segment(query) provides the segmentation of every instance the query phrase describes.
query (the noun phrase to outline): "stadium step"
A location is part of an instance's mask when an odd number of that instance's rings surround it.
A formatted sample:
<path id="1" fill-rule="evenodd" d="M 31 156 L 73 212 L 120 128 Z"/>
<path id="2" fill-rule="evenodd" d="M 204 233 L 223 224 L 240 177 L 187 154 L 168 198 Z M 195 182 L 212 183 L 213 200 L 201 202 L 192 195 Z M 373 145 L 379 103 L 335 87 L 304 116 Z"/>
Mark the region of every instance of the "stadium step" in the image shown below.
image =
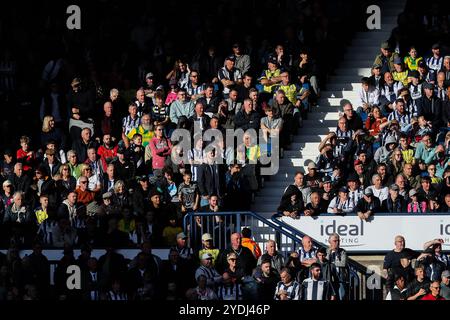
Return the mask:
<path id="1" fill-rule="evenodd" d="M 279 169 L 277 174 L 269 177 L 265 183 L 265 187 L 256 195 L 252 210 L 268 218 L 276 211 L 285 188 L 293 182 L 295 173 L 299 171 L 304 173 L 309 162 L 316 160 L 319 153 L 318 147 L 323 138 L 331 131 L 336 131 L 337 121 L 342 111 L 342 103 L 347 100 L 354 105 L 358 98 L 358 91 L 361 87 L 360 81 L 363 76 L 370 76 L 373 62 L 376 56 L 380 51 L 380 44 L 390 38 L 392 30 L 396 27 L 398 14 L 402 13 L 406 2 L 402 0 L 392 1 L 384 0 L 380 6 L 381 10 L 381 29 L 357 32 L 349 43 L 345 54 L 337 68 L 327 79 L 320 96 L 317 107 L 313 107 L 306 120 L 303 120 L 303 126 L 298 130 L 298 134 L 294 137 L 289 150 L 284 150 L 284 157 L 279 160 Z"/>

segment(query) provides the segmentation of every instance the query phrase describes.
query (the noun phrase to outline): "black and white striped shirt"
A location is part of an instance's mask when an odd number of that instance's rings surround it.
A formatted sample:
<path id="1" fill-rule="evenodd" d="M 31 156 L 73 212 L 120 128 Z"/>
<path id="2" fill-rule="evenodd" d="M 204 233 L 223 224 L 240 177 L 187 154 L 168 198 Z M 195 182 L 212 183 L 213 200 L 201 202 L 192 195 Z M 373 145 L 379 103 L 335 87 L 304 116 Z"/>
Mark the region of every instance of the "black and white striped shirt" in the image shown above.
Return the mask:
<path id="1" fill-rule="evenodd" d="M 300 286 L 298 282 L 297 281 L 293 281 L 288 285 L 286 285 L 281 281 L 277 284 L 274 296 L 275 301 L 276 300 L 280 300 L 279 291 L 283 290 L 287 292 L 288 300 L 299 300 L 300 298 Z"/>
<path id="2" fill-rule="evenodd" d="M 242 296 L 241 285 L 237 283 L 234 283 L 229 286 L 223 285 L 219 286 L 217 293 L 219 299 L 225 301 L 235 301 L 242 300 Z"/>
<path id="3" fill-rule="evenodd" d="M 133 129 L 138 127 L 141 123 L 141 121 L 140 117 L 136 117 L 135 119 L 132 119 L 131 116 L 126 116 L 128 117 L 124 117 L 122 121 L 122 127 L 125 134 L 126 135 L 128 135 Z"/>
<path id="4" fill-rule="evenodd" d="M 200 266 L 196 271 L 195 274 L 195 279 L 199 279 L 197 278 L 202 275 L 205 276 L 208 282 L 214 281 L 216 277 L 220 277 L 219 273 L 213 268 L 209 268 L 204 266 Z"/>
<path id="5" fill-rule="evenodd" d="M 442 69 L 443 63 L 444 58 L 442 56 L 438 58 L 436 58 L 433 56 L 426 59 L 426 64 L 431 72 L 436 73 L 440 70 Z"/>
<path id="6" fill-rule="evenodd" d="M 128 299 L 128 297 L 126 293 L 121 292 L 117 293 L 111 290 L 107 292 L 107 300 L 112 301 L 127 301 Z"/>
<path id="7" fill-rule="evenodd" d="M 411 98 L 414 100 L 416 100 L 422 97 L 422 84 L 415 85 L 411 83 L 409 89 Z"/>
<path id="8" fill-rule="evenodd" d="M 305 260 L 311 259 L 315 259 L 316 258 L 316 254 L 317 250 L 313 248 L 311 248 L 311 250 L 307 252 L 305 251 L 303 247 L 299 247 L 301 248 L 298 251 L 299 258 L 300 262 L 303 262 Z"/>
<path id="9" fill-rule="evenodd" d="M 311 278 L 303 280 L 301 291 L 301 300 L 330 300 L 332 296 L 336 295 L 332 286 L 328 281 L 324 280 L 315 280 Z"/>
<path id="10" fill-rule="evenodd" d="M 37 232 L 38 236 L 39 239 L 46 245 L 52 246 L 53 244 L 53 229 L 57 224 L 57 222 L 52 220 L 46 219 L 39 226 L 39 228 Z"/>
<path id="11" fill-rule="evenodd" d="M 401 128 L 402 128 L 411 123 L 411 115 L 409 112 L 405 112 L 402 116 L 396 109 L 395 111 L 391 112 L 388 117 L 388 121 L 396 120 L 398 121 Z"/>
<path id="12" fill-rule="evenodd" d="M 435 89 L 435 93 L 436 97 L 440 98 L 443 102 L 444 101 L 448 100 L 447 91 L 447 89 L 445 87 L 443 88 L 436 86 Z"/>

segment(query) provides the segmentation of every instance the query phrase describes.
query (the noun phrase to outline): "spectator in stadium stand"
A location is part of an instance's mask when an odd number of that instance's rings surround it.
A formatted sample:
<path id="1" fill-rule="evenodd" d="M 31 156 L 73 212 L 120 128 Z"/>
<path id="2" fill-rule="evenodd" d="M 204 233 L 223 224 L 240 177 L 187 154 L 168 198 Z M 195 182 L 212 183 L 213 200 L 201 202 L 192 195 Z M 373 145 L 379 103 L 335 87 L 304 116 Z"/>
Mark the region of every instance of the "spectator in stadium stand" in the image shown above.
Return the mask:
<path id="1" fill-rule="evenodd" d="M 199 261 L 203 255 L 206 254 L 210 254 L 212 257 L 212 266 L 214 267 L 220 252 L 220 250 L 214 247 L 213 244 L 213 239 L 210 233 L 204 233 L 201 238 L 202 244 L 202 248 L 198 251 L 198 257 Z"/>
<path id="2" fill-rule="evenodd" d="M 293 278 L 291 274 L 291 270 L 288 268 L 283 268 L 280 273 L 281 281 L 278 282 L 275 289 L 274 300 L 300 300 L 300 285 L 297 281 L 293 280 Z"/>
<path id="3" fill-rule="evenodd" d="M 230 238 L 231 242 L 231 246 L 220 253 L 216 264 L 218 272 L 223 273 L 227 265 L 227 255 L 233 251 L 237 256 L 237 267 L 243 269 L 245 275 L 251 275 L 254 268 L 255 268 L 257 260 L 256 260 L 251 251 L 247 248 L 242 246 L 241 242 L 242 238 L 241 234 L 237 233 L 233 233 Z"/>
<path id="4" fill-rule="evenodd" d="M 25 193 L 25 200 L 28 200 L 28 196 L 30 192 L 31 182 L 31 181 L 28 175 L 23 172 L 23 167 L 22 163 L 16 163 L 14 166 L 14 172 L 9 176 L 8 180 L 12 183 L 14 191 L 21 191 Z"/>
<path id="5" fill-rule="evenodd" d="M 381 203 L 388 198 L 389 194 L 389 192 L 388 187 L 384 187 L 382 184 L 382 180 L 381 175 L 377 173 L 372 176 L 372 185 L 368 187 L 370 187 L 371 188 L 374 195 L 376 197 L 380 200 Z"/>
<path id="6" fill-rule="evenodd" d="M 381 203 L 382 210 L 385 212 L 394 213 L 401 213 L 405 212 L 406 208 L 407 208 L 406 201 L 399 193 L 400 192 L 400 188 L 396 184 L 392 184 L 389 188 L 389 193 L 386 199 L 384 199 Z"/>
<path id="7" fill-rule="evenodd" d="M 236 113 L 234 119 L 235 129 L 241 129 L 245 131 L 252 128 L 253 129 L 258 130 L 260 126 L 260 116 L 258 112 L 253 109 L 252 103 L 250 99 L 245 99 L 243 103 L 243 107 L 240 111 Z"/>
<path id="8" fill-rule="evenodd" d="M 159 175 L 164 166 L 165 160 L 170 156 L 172 148 L 172 143 L 169 138 L 164 137 L 164 131 L 163 133 L 164 127 L 160 125 L 155 128 L 155 136 L 151 140 L 149 144 L 152 152 L 152 166 L 154 175 Z"/>
<path id="9" fill-rule="evenodd" d="M 332 284 L 335 291 L 339 288 L 339 279 L 337 273 L 337 269 L 330 262 L 327 258 L 327 249 L 324 247 L 320 247 L 316 252 L 316 260 L 315 262 L 319 264 L 321 268 L 322 274 L 322 278 Z"/>
<path id="10" fill-rule="evenodd" d="M 262 260 L 259 266 L 256 270 L 253 276 L 258 284 L 258 300 L 266 301 L 273 300 L 273 294 L 277 285 L 280 280 L 279 271 L 272 267 L 272 260 L 268 259 L 264 259 L 266 260 Z"/>
<path id="11" fill-rule="evenodd" d="M 371 72 L 371 76 L 369 77 L 370 85 L 374 87 L 381 92 L 381 89 L 385 82 L 383 77 L 381 74 L 381 65 L 379 64 L 374 64 L 372 67 Z"/>
<path id="12" fill-rule="evenodd" d="M 88 181 L 87 177 L 81 176 L 78 182 L 78 185 L 75 191 L 77 195 L 77 201 L 83 204 L 83 205 L 87 205 L 94 200 L 94 192 L 93 192 L 88 189 L 88 185 L 89 181 Z"/>
<path id="13" fill-rule="evenodd" d="M 312 192 L 310 198 L 311 198 L 311 202 L 307 203 L 303 212 L 305 216 L 317 216 L 327 211 L 327 205 L 326 200 L 323 200 L 321 196 L 320 192 L 316 191 Z M 323 181 L 324 186 L 326 184 L 331 185 L 331 180 Z"/>
<path id="14" fill-rule="evenodd" d="M 384 145 L 375 152 L 374 159 L 378 164 L 381 163 L 385 163 L 391 156 L 394 150 L 398 145 L 398 144 L 394 137 L 390 136 L 388 137 L 387 137 Z"/>
<path id="15" fill-rule="evenodd" d="M 264 133 L 264 140 L 259 143 L 267 143 L 267 152 L 270 156 L 272 152 L 272 139 L 275 138 L 280 137 L 280 131 L 282 131 L 283 125 L 283 120 L 278 117 L 273 117 L 274 109 L 270 105 L 266 106 L 264 111 L 266 116 L 261 118 L 261 123 L 260 128 Z M 286 140 L 280 142 L 280 147 L 282 148 L 287 146 Z"/>
<path id="16" fill-rule="evenodd" d="M 146 97 L 144 89 L 141 88 L 136 91 L 136 95 L 134 101 L 132 101 L 136 104 L 137 108 L 137 113 L 138 117 L 142 117 L 145 114 L 149 114 L 152 106 L 153 102 L 151 98 Z"/>
<path id="17" fill-rule="evenodd" d="M 219 283 L 220 284 L 222 280 L 222 276 L 218 273 L 216 268 L 212 266 L 212 255 L 208 253 L 204 253 L 201 257 L 200 261 L 200 265 L 196 271 L 195 272 L 195 278 L 198 282 L 199 277 L 201 276 L 205 276 L 206 280 L 206 284 L 208 288 L 215 290 L 215 289 Z"/>
<path id="18" fill-rule="evenodd" d="M 404 276 L 400 274 L 396 274 L 393 278 L 395 284 L 393 288 L 389 291 L 385 299 L 386 300 L 406 300 L 407 296 L 406 281 Z"/>
<path id="19" fill-rule="evenodd" d="M 182 259 L 192 259 L 194 254 L 193 250 L 189 247 L 187 242 L 188 238 L 184 232 L 183 232 L 176 234 L 176 245 L 171 248 L 175 250 L 179 253 L 179 258 Z"/>
<path id="20" fill-rule="evenodd" d="M 440 291 L 440 295 L 447 300 L 450 300 L 450 271 L 448 270 L 444 270 L 441 275 L 441 282 L 440 287 L 441 287 Z"/>
<path id="21" fill-rule="evenodd" d="M 408 83 L 408 71 L 404 66 L 401 58 L 400 57 L 396 57 L 394 60 L 394 67 L 395 69 L 392 74 L 394 80 L 395 80 L 401 83 L 406 86 Z"/>
<path id="22" fill-rule="evenodd" d="M 304 209 L 304 204 L 301 193 L 299 190 L 294 187 L 289 186 L 285 193 L 283 195 L 281 199 L 280 204 L 277 209 L 277 213 L 278 212 L 284 216 L 293 218 L 294 219 L 300 218 L 301 215 Z"/>
<path id="23" fill-rule="evenodd" d="M 204 112 L 208 114 L 209 115 L 216 114 L 218 111 L 218 107 L 220 102 L 220 98 L 219 97 L 214 95 L 214 85 L 212 84 L 207 84 L 204 92 L 204 96 L 201 97 L 196 101 L 202 103 L 204 107 Z"/>
<path id="24" fill-rule="evenodd" d="M 251 60 L 249 55 L 244 53 L 242 45 L 237 42 L 233 44 L 232 49 L 235 59 L 235 67 L 240 70 L 241 74 L 245 74 L 250 70 L 251 66 Z"/>
<path id="25" fill-rule="evenodd" d="M 191 123 L 190 128 L 191 128 L 191 132 L 192 134 L 198 130 L 203 134 L 209 127 L 210 120 L 209 116 L 205 114 L 203 104 L 200 102 L 196 102 L 194 108 L 194 114 L 188 119 Z"/>
<path id="26" fill-rule="evenodd" d="M 252 239 L 252 233 L 250 228 L 246 227 L 242 229 L 242 238 L 241 242 L 243 247 L 246 247 L 251 250 L 255 258 L 255 259 L 259 259 L 261 255 L 261 250 L 258 244 L 253 240 Z"/>
<path id="27" fill-rule="evenodd" d="M 200 73 L 196 70 L 191 70 L 191 72 L 189 76 L 189 80 L 186 86 L 188 97 L 193 101 L 197 101 L 198 99 L 199 98 L 203 96 L 204 88 L 205 90 L 205 85 L 201 83 L 200 82 L 199 77 L 200 79 Z"/>
<path id="28" fill-rule="evenodd" d="M 446 83 L 445 74 L 442 70 L 437 75 L 437 80 L 435 86 L 435 96 L 441 100 L 443 109 L 442 110 L 444 113 L 444 101 L 447 100 L 447 88 L 448 84 Z M 445 125 L 447 123 L 441 123 L 441 125 Z"/>
<path id="29" fill-rule="evenodd" d="M 323 207 L 323 208 L 320 209 L 324 209 L 319 213 L 323 213 L 327 212 L 327 209 L 331 201 L 337 194 L 337 188 L 339 188 L 341 184 L 340 181 L 335 180 L 334 186 L 332 178 L 325 176 L 323 179 L 323 183 L 322 190 L 320 190 L 320 194 Z M 333 168 L 333 170 L 334 174 L 338 169 L 340 171 L 337 166 Z M 312 203 L 312 200 L 310 200 L 310 203 Z M 308 208 L 308 203 L 307 206 Z"/>
<path id="30" fill-rule="evenodd" d="M 273 113 L 274 117 L 282 120 L 282 126 L 280 134 L 280 147 L 284 148 L 288 148 L 291 142 L 292 135 L 296 129 L 296 124 L 295 120 L 296 118 L 295 113 L 295 109 L 294 104 L 290 102 L 288 98 L 286 97 L 286 93 L 282 90 L 277 90 L 273 99 L 272 104 Z"/>
<path id="31" fill-rule="evenodd" d="M 99 136 L 109 135 L 115 137 L 120 137 L 122 130 L 120 120 L 118 119 L 117 112 L 113 107 L 113 103 L 109 101 L 106 101 L 103 106 L 103 113 L 99 121 L 99 128 L 95 130 Z"/>
<path id="32" fill-rule="evenodd" d="M 323 280 L 322 274 L 321 265 L 317 263 L 313 263 L 309 268 L 311 276 L 303 281 L 301 287 L 300 300 L 336 300 L 336 294 L 333 287 L 331 283 L 326 280 Z"/>
<path id="33" fill-rule="evenodd" d="M 416 100 L 417 109 L 417 113 L 419 117 L 424 116 L 425 120 L 431 124 L 434 137 L 437 133 L 442 124 L 442 100 L 435 96 L 434 91 L 434 85 L 430 83 L 423 83 L 424 91 L 424 95 L 420 98 Z"/>
<path id="34" fill-rule="evenodd" d="M 142 146 L 145 148 L 149 143 L 152 139 L 154 135 L 154 127 L 152 123 L 150 114 L 143 114 L 141 118 L 140 124 L 138 127 L 131 129 L 131 131 L 126 135 L 126 139 L 124 139 L 125 145 L 131 140 L 134 140 L 134 138 L 136 134 L 140 134 L 142 139 Z"/>
<path id="35" fill-rule="evenodd" d="M 314 99 L 313 100 L 313 105 L 317 104 L 317 100 L 320 96 L 320 88 L 318 79 L 319 71 L 319 67 L 315 59 L 311 58 L 311 50 L 306 47 L 302 47 L 304 48 L 300 49 L 299 58 L 297 62 L 294 62 L 294 70 L 296 77 L 300 79 L 304 76 L 306 76 L 306 78 L 313 90 Z"/>
<path id="36" fill-rule="evenodd" d="M 417 189 L 417 194 L 418 200 L 427 202 L 426 201 L 430 198 L 428 197 L 433 196 L 438 194 L 437 189 L 433 187 L 431 178 L 428 176 L 423 176 L 421 180 L 421 187 Z"/>
<path id="37" fill-rule="evenodd" d="M 339 300 L 347 300 L 348 298 L 350 275 L 348 265 L 347 254 L 345 250 L 340 247 L 340 235 L 334 233 L 329 236 L 329 246 L 327 250 L 327 258 L 329 261 L 336 269 L 339 281 L 339 286 L 338 290 L 335 290 Z"/>
<path id="38" fill-rule="evenodd" d="M 343 116 L 347 121 L 347 126 L 348 130 L 352 130 L 354 132 L 358 130 L 363 128 L 363 122 L 361 117 L 358 113 L 353 110 L 353 105 L 349 102 L 348 102 L 343 105 L 343 110 L 344 112 Z"/>
<path id="39" fill-rule="evenodd" d="M 332 213 L 340 215 L 345 215 L 345 214 L 354 212 L 354 207 L 353 203 L 349 197 L 348 196 L 349 191 L 347 187 L 341 187 L 338 191 L 338 195 L 333 198 L 330 203 L 327 210 L 328 213 Z"/>
<path id="40" fill-rule="evenodd" d="M 440 281 L 438 280 L 430 282 L 430 288 L 429 286 L 430 293 L 429 293 L 423 297 L 422 298 L 421 300 L 446 300 L 445 298 L 440 295 L 441 285 Z"/>
<path id="41" fill-rule="evenodd" d="M 177 286 L 175 291 L 178 298 L 182 298 L 187 289 L 194 285 L 194 273 L 193 264 L 180 258 L 177 250 L 172 247 L 169 251 L 168 260 L 162 261 L 161 270 L 161 276 L 163 285 L 162 290 L 164 298 L 168 294 L 167 285 L 173 281 Z"/>
<path id="42" fill-rule="evenodd" d="M 28 205 L 26 205 L 25 200 L 24 193 L 20 191 L 16 191 L 13 196 L 13 201 L 11 205 L 6 209 L 5 214 L 3 218 L 3 223 L 6 231 L 15 242 L 23 244 L 30 245 L 32 240 L 31 237 L 34 232 L 35 220 L 33 213 Z"/>
<path id="43" fill-rule="evenodd" d="M 425 268 L 425 273 L 428 278 L 432 281 L 440 281 L 442 272 L 449 269 L 450 265 L 450 261 L 447 255 L 442 252 L 442 243 L 444 243 L 444 239 L 436 239 L 429 241 L 424 244 L 424 252 L 431 254 L 421 261 Z"/>
<path id="44" fill-rule="evenodd" d="M 61 166 L 61 162 L 57 159 L 55 154 L 55 150 L 49 149 L 48 148 L 45 152 L 45 158 L 41 164 L 41 165 L 46 171 L 52 179 L 57 173 L 58 175 L 60 167 Z"/>
<path id="45" fill-rule="evenodd" d="M 138 112 L 137 105 L 133 102 L 131 102 L 128 107 L 128 115 L 123 118 L 122 121 L 122 138 L 128 135 L 130 131 L 139 126 L 141 122 L 141 118 L 138 116 Z"/>
<path id="46" fill-rule="evenodd" d="M 92 94 L 87 89 L 87 87 L 84 82 L 82 82 L 80 78 L 74 78 L 71 83 L 71 89 L 67 96 L 67 103 L 69 108 L 73 108 L 75 106 L 79 108 L 81 118 L 87 118 L 91 114 L 94 109 L 94 98 Z"/>
<path id="47" fill-rule="evenodd" d="M 386 72 L 392 72 L 395 70 L 394 65 L 394 59 L 399 56 L 398 55 L 397 53 L 392 51 L 388 42 L 382 42 L 380 48 L 381 53 L 378 55 L 376 57 L 373 64 L 380 64 L 381 66 L 381 73 L 383 74 Z"/>
<path id="48" fill-rule="evenodd" d="M 227 266 L 222 276 L 223 281 L 226 274 L 231 279 L 233 283 L 242 283 L 243 279 L 245 275 L 244 270 L 240 267 L 237 266 L 237 257 L 236 253 L 232 252 L 231 252 L 227 254 Z"/>
<path id="49" fill-rule="evenodd" d="M 382 124 L 387 121 L 387 117 L 383 117 L 380 107 L 374 107 L 371 112 L 369 112 L 368 116 L 365 123 L 365 128 L 369 133 L 369 135 L 373 137 L 375 139 L 373 143 L 375 145 L 373 146 L 379 146 L 381 142 L 380 131 L 381 133 L 381 124 Z M 375 147 L 373 149 L 377 149 Z"/>
<path id="50" fill-rule="evenodd" d="M 314 191 L 318 191 L 321 187 L 322 174 L 317 170 L 317 166 L 315 162 L 311 161 L 307 166 L 308 172 L 304 177 L 307 186 L 310 187 L 312 192 Z"/>
<path id="51" fill-rule="evenodd" d="M 66 145 L 66 137 L 64 133 L 61 129 L 61 128 L 56 127 L 55 121 L 53 116 L 45 116 L 43 120 L 42 127 L 40 145 L 41 143 L 41 146 L 47 145 L 48 141 L 53 141 L 59 146 L 63 149 L 65 149 Z"/>
<path id="52" fill-rule="evenodd" d="M 415 279 L 407 285 L 407 300 L 420 300 L 426 295 L 430 292 L 430 281 L 425 275 L 424 266 L 421 264 L 415 267 Z M 418 258 L 417 260 L 421 261 Z"/>
<path id="53" fill-rule="evenodd" d="M 196 300 L 211 301 L 218 300 L 218 298 L 214 290 L 207 286 L 207 277 L 204 275 L 200 275 L 196 278 L 198 285 L 195 289 L 196 299 Z"/>
<path id="54" fill-rule="evenodd" d="M 72 143 L 72 148 L 75 152 L 77 156 L 78 161 L 81 163 L 85 162 L 87 158 L 87 152 L 89 148 L 93 148 L 97 149 L 97 143 L 96 141 L 91 139 L 92 135 L 92 133 L 90 129 L 89 128 L 85 128 L 81 130 L 81 134 L 79 138 Z"/>
<path id="55" fill-rule="evenodd" d="M 349 121 L 349 129 L 355 130 L 362 129 L 362 122 L 365 122 L 369 113 L 371 112 L 373 107 L 379 105 L 380 91 L 371 85 L 369 78 L 363 77 L 361 80 L 361 88 L 359 92 L 358 100 L 358 104 L 357 108 L 356 113 L 361 118 L 357 121 L 358 123 L 358 128 L 354 128 L 353 124 L 355 122 Z M 345 104 L 344 106 L 344 113 L 345 111 Z"/>
<path id="56" fill-rule="evenodd" d="M 119 147 L 119 146 L 113 144 L 111 135 L 107 134 L 105 134 L 102 138 L 102 145 L 98 147 L 97 153 L 100 158 L 100 159 L 102 166 L 102 172 L 106 172 L 109 165 L 117 155 L 117 151 Z"/>
<path id="57" fill-rule="evenodd" d="M 268 101 L 273 93 L 276 86 L 278 84 L 282 81 L 281 75 L 282 71 L 279 67 L 278 61 L 276 56 L 270 56 L 267 61 L 267 69 L 263 71 L 259 79 L 260 84 L 263 86 L 263 97 L 264 101 Z"/>
<path id="58" fill-rule="evenodd" d="M 418 193 L 415 189 L 411 189 L 409 192 L 409 196 L 410 200 L 408 204 L 407 203 L 407 208 L 408 212 L 417 213 L 423 213 L 427 212 L 427 210 L 428 206 L 426 201 L 420 201 L 419 198 Z"/>
<path id="59" fill-rule="evenodd" d="M 265 261 L 269 261 L 271 266 L 271 268 L 273 268 L 275 272 L 279 273 L 285 264 L 283 255 L 276 250 L 276 242 L 273 240 L 268 240 L 266 243 L 265 247 L 266 249 L 264 253 L 259 257 L 257 264 L 259 266 L 261 266 L 261 270 L 263 270 L 262 263 Z M 274 291 L 271 291 L 271 296 L 273 292 Z"/>
<path id="60" fill-rule="evenodd" d="M 371 188 L 367 187 L 364 191 L 363 197 L 359 199 L 355 208 L 355 211 L 360 219 L 366 221 L 372 216 L 376 213 L 381 211 L 381 204 L 378 198 L 373 196 L 373 192 Z"/>
<path id="61" fill-rule="evenodd" d="M 426 254 L 420 254 L 410 249 L 405 247 L 405 240 L 403 236 L 399 235 L 395 237 L 395 248 L 391 251 L 386 254 L 384 258 L 383 267 L 383 277 L 387 279 L 387 285 L 388 289 L 392 289 L 394 284 L 393 281 L 393 276 L 401 272 L 398 271 L 403 271 L 401 260 L 404 259 L 410 260 L 415 259 L 422 259 Z M 405 277 L 406 281 L 408 279 Z"/>

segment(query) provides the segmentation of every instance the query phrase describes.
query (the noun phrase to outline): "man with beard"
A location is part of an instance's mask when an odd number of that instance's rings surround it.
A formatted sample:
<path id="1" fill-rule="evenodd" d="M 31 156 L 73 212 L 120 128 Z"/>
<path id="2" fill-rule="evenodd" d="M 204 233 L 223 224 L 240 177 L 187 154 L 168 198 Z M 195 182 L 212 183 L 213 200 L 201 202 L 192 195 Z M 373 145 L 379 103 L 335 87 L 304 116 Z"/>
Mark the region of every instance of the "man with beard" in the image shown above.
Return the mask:
<path id="1" fill-rule="evenodd" d="M 127 139 L 131 139 L 133 138 L 135 134 L 140 134 L 142 137 L 142 146 L 145 148 L 149 143 L 153 137 L 154 133 L 151 119 L 150 114 L 144 114 L 141 119 L 141 123 L 138 127 L 134 128 L 126 135 Z"/>
<path id="2" fill-rule="evenodd" d="M 116 157 L 117 153 L 118 145 L 113 146 L 112 141 L 112 139 L 110 134 L 105 134 L 102 139 L 103 140 L 103 144 L 98 148 L 97 153 L 100 157 L 101 162 L 103 167 L 103 171 L 106 171 L 108 164 Z"/>

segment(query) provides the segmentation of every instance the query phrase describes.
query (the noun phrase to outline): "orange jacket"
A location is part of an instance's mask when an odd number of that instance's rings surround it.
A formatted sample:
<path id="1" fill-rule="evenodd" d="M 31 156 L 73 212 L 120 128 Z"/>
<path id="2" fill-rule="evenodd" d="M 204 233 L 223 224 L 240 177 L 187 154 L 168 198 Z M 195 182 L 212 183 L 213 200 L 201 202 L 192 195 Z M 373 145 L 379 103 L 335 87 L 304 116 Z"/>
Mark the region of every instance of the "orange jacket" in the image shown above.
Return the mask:
<path id="1" fill-rule="evenodd" d="M 257 259 L 262 255 L 261 250 L 257 243 L 251 239 L 249 238 L 242 238 L 241 246 L 246 247 L 252 252 L 256 259 Z"/>

